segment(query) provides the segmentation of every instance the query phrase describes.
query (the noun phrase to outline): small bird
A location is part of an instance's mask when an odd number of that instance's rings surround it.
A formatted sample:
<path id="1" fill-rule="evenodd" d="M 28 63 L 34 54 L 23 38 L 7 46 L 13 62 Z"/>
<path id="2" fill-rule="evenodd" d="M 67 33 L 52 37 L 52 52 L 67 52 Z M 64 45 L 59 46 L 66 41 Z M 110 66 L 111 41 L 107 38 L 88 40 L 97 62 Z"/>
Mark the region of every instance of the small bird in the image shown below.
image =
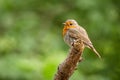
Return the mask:
<path id="1" fill-rule="evenodd" d="M 91 42 L 89 37 L 88 36 L 87 32 L 86 31 L 83 27 L 79 26 L 79 24 L 73 19 L 68 19 L 68 21 L 67 19 L 65 23 L 63 23 L 64 25 L 63 32 L 63 36 L 65 43 L 67 43 L 71 48 L 72 46 L 72 44 L 77 40 L 81 40 L 85 46 L 86 47 L 92 50 L 92 52 L 93 50 L 95 54 L 101 59 L 101 56 L 100 55 L 96 50 L 92 44 L 92 42 Z"/>

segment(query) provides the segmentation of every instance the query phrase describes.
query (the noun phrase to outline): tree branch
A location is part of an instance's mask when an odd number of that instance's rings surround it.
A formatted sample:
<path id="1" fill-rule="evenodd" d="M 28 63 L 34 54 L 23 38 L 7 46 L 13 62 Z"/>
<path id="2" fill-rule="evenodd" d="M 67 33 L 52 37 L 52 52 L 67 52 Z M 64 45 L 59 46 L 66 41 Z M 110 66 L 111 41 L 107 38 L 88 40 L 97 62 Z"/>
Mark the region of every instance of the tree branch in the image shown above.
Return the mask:
<path id="1" fill-rule="evenodd" d="M 82 54 L 83 50 L 84 50 L 84 46 L 82 42 L 80 41 L 76 41 L 73 45 L 73 47 L 71 48 L 69 53 L 67 57 L 64 61 L 65 62 L 62 62 L 59 66 L 56 74 L 55 75 L 54 80 L 69 80 L 70 77 L 73 73 L 77 66 L 78 62 L 80 62 L 82 59 L 81 60 L 82 56 L 81 58 Z"/>

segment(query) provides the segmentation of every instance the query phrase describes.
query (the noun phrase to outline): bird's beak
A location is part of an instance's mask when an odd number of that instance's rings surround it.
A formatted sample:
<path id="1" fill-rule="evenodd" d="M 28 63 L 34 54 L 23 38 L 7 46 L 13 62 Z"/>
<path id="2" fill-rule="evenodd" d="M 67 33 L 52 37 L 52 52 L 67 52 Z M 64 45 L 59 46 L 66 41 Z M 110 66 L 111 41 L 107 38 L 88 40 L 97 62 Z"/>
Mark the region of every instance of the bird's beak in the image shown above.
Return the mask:
<path id="1" fill-rule="evenodd" d="M 61 23 L 65 25 L 67 23 Z"/>

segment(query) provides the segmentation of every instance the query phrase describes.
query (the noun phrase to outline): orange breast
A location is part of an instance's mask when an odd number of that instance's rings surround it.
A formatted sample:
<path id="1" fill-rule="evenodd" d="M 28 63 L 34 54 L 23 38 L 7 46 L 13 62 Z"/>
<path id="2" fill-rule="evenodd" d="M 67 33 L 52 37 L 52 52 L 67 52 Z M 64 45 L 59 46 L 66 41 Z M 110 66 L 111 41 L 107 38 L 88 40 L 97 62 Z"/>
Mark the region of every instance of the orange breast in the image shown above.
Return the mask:
<path id="1" fill-rule="evenodd" d="M 64 26 L 62 35 L 64 36 L 66 34 L 67 30 L 72 29 L 70 28 L 75 28 L 77 26 Z"/>
<path id="2" fill-rule="evenodd" d="M 67 26 L 64 26 L 62 34 L 64 36 L 66 34 L 67 30 Z"/>

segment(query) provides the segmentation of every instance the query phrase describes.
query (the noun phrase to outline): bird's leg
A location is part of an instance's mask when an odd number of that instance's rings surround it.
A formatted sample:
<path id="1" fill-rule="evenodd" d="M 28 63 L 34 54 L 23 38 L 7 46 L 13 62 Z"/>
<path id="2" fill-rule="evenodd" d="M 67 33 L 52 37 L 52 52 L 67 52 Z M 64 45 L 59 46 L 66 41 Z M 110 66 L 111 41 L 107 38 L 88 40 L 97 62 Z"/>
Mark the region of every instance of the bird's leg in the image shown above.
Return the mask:
<path id="1" fill-rule="evenodd" d="M 72 42 L 71 45 L 74 46 L 74 42 Z"/>
<path id="2" fill-rule="evenodd" d="M 74 46 L 74 45 L 76 41 L 77 40 L 72 40 L 74 41 L 70 44 L 73 46 Z"/>

